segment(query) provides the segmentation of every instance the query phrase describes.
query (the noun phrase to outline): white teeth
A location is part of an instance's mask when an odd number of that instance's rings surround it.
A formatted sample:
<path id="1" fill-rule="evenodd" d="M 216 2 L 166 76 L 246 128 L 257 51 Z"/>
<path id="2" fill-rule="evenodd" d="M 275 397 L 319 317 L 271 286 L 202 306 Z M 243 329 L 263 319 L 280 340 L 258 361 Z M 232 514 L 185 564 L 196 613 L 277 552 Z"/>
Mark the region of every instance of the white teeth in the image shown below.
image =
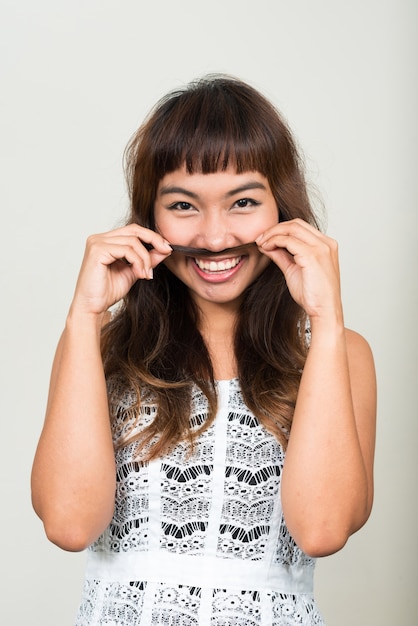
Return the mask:
<path id="1" fill-rule="evenodd" d="M 204 271 L 214 272 L 218 272 L 228 270 L 236 266 L 240 261 L 242 257 L 238 257 L 231 259 L 227 259 L 219 261 L 207 261 L 200 259 L 194 259 L 199 268 Z"/>

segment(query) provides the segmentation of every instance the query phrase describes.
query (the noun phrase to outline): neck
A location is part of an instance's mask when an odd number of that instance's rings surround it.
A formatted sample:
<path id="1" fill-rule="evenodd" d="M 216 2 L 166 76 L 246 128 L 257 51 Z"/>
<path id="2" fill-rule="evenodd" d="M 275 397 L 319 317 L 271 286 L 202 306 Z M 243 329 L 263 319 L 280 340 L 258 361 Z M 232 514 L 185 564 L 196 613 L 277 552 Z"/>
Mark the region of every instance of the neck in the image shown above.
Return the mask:
<path id="1" fill-rule="evenodd" d="M 234 349 L 234 344 L 235 328 L 237 313 L 236 309 L 229 309 L 223 305 L 214 305 L 209 308 L 211 309 L 201 313 L 200 325 L 199 329 L 207 347 L 212 361 L 215 379 L 219 380 L 230 379 L 237 376 L 237 367 Z"/>

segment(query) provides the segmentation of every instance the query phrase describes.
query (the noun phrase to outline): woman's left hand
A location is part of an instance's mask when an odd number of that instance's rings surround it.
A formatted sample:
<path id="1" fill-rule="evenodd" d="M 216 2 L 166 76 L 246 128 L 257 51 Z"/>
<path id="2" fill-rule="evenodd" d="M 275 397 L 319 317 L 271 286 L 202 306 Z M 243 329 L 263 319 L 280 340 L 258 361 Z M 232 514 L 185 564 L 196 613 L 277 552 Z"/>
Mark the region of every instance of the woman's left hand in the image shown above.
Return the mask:
<path id="1" fill-rule="evenodd" d="M 294 299 L 305 311 L 311 319 L 318 318 L 326 319 L 330 317 L 342 316 L 342 309 L 340 293 L 340 280 L 337 242 L 319 231 L 315 227 L 300 219 L 296 219 L 289 221 L 281 222 L 266 231 L 256 240 L 260 251 L 271 259 L 283 272 L 290 293 Z"/>

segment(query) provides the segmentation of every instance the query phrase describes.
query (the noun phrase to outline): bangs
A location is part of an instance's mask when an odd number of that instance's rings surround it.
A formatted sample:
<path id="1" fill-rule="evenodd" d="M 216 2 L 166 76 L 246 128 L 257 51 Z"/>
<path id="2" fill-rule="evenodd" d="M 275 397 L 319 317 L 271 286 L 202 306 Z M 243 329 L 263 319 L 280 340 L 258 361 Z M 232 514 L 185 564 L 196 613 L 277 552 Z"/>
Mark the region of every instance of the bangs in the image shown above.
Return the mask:
<path id="1" fill-rule="evenodd" d="M 267 179 L 280 212 L 282 221 L 299 217 L 311 223 L 315 223 L 306 188 L 302 163 L 299 158 L 298 151 L 287 123 L 273 105 L 256 90 L 247 84 L 230 77 L 209 76 L 189 84 L 183 89 L 171 92 L 159 101 L 143 125 L 132 138 L 125 152 L 125 171 L 131 202 L 130 222 L 138 223 L 148 228 L 154 229 L 154 206 L 158 185 L 165 175 L 184 167 L 189 174 L 197 173 L 208 174 L 224 171 L 231 166 L 238 174 L 255 170 Z"/>
<path id="2" fill-rule="evenodd" d="M 266 176 L 277 145 L 277 133 L 275 140 L 271 130 L 263 120 L 271 118 L 271 111 L 269 116 L 264 116 L 263 108 L 271 108 L 258 93 L 248 86 L 244 90 L 242 83 L 230 81 L 224 82 L 220 80 L 213 82 L 199 81 L 186 91 L 172 93 L 157 107 L 157 116 L 159 123 L 154 119 L 153 135 L 152 139 L 154 172 L 158 178 L 185 165 L 189 174 L 196 172 L 206 174 L 224 170 L 231 166 L 235 167 L 238 173 L 246 171 L 257 171 Z"/>

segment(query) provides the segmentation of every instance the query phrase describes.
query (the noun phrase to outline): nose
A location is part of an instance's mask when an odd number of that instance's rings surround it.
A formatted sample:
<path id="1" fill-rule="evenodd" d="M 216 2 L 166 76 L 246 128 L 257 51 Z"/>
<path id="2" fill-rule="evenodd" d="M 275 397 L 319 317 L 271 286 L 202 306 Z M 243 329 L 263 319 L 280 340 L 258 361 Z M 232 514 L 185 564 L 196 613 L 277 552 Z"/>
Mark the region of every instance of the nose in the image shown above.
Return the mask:
<path id="1" fill-rule="evenodd" d="M 199 246 L 206 248 L 215 252 L 234 245 L 234 240 L 233 235 L 229 230 L 227 221 L 220 212 L 216 212 L 214 211 L 207 215 L 201 225 L 202 231 L 201 229 L 199 240 Z"/>

